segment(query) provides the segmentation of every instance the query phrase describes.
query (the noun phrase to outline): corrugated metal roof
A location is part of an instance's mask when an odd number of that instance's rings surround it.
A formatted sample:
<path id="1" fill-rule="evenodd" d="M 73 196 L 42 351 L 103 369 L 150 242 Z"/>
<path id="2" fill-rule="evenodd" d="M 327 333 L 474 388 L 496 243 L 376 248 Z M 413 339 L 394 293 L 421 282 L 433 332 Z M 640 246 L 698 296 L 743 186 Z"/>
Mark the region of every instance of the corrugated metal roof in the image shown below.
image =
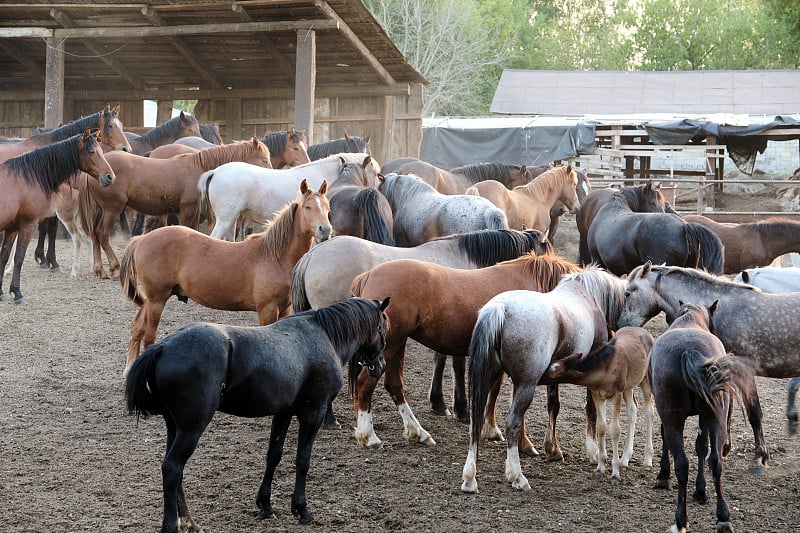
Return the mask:
<path id="1" fill-rule="evenodd" d="M 751 114 L 788 114 L 800 112 L 800 70 L 631 72 L 627 71 L 567 71 L 505 70 L 502 75 L 490 109 L 491 113 L 523 115 L 544 115 L 577 116 L 589 114 L 623 114 L 668 113 L 672 115 L 701 115 L 716 113 Z"/>

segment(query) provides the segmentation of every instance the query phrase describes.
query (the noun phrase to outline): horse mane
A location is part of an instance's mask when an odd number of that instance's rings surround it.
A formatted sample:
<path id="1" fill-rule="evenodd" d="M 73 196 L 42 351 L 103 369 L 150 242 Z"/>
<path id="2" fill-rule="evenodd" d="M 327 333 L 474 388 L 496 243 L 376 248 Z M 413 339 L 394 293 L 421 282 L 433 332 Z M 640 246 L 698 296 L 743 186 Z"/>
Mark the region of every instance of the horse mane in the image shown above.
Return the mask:
<path id="1" fill-rule="evenodd" d="M 743 288 L 757 292 L 763 292 L 757 287 L 720 276 L 714 275 L 702 270 L 691 268 L 675 266 L 659 265 L 652 265 L 651 270 L 658 273 L 659 276 L 664 276 L 675 273 L 681 274 L 687 277 L 712 284 Z M 642 267 L 638 267 L 630 274 L 629 279 L 635 279 Z"/>
<path id="2" fill-rule="evenodd" d="M 515 260 L 504 262 L 509 263 L 517 261 L 526 261 L 521 267 L 534 278 L 542 281 L 544 287 L 552 288 L 557 285 L 564 275 L 578 272 L 582 269 L 570 261 L 562 257 L 553 255 L 544 255 L 538 256 L 533 253 L 530 253 Z"/>
<path id="3" fill-rule="evenodd" d="M 408 198 L 421 193 L 438 193 L 435 188 L 423 180 L 419 176 L 412 174 L 404 174 L 390 173 L 385 176 L 384 181 L 381 186 L 381 191 L 388 197 L 394 197 L 393 205 L 397 206 L 404 205 L 413 205 Z M 408 178 L 402 180 L 402 185 L 398 186 L 399 178 Z"/>
<path id="4" fill-rule="evenodd" d="M 800 240 L 800 222 L 789 220 L 784 220 L 776 218 L 770 218 L 764 220 L 748 223 L 747 225 L 758 232 L 761 235 L 768 238 L 773 238 L 795 240 Z"/>
<path id="5" fill-rule="evenodd" d="M 181 121 L 181 116 L 177 116 L 147 131 L 141 136 L 141 140 L 152 146 L 159 146 L 166 143 L 165 141 L 173 139 L 182 130 Z M 183 115 L 186 117 L 190 117 L 195 120 L 191 115 Z"/>
<path id="6" fill-rule="evenodd" d="M 307 150 L 309 157 L 312 161 L 318 159 L 334 154 L 347 152 L 352 153 L 359 153 L 370 154 L 368 140 L 358 136 L 348 136 L 309 146 Z"/>
<path id="7" fill-rule="evenodd" d="M 629 207 L 634 210 L 637 210 L 643 201 L 645 188 L 647 187 L 647 184 L 631 186 L 624 187 L 617 191 L 611 201 L 622 201 Z"/>
<path id="8" fill-rule="evenodd" d="M 288 131 L 279 131 L 277 132 L 269 133 L 260 139 L 269 149 L 271 153 L 278 154 L 282 153 L 285 148 L 286 143 L 289 133 Z"/>
<path id="9" fill-rule="evenodd" d="M 456 240 L 459 250 L 463 254 L 478 268 L 491 266 L 501 261 L 505 261 L 517 258 L 533 250 L 541 241 L 542 233 L 536 230 L 495 229 L 497 230 L 482 230 L 461 234 L 441 237 L 433 240 Z"/>
<path id="10" fill-rule="evenodd" d="M 36 133 L 32 136 L 35 137 L 47 135 L 52 141 L 57 142 L 65 140 L 77 134 L 81 134 L 88 129 L 94 131 L 98 129 L 98 123 L 103 110 L 90 115 L 80 118 L 54 129 L 44 128 L 40 133 Z"/>
<path id="11" fill-rule="evenodd" d="M 537 197 L 541 196 L 543 191 L 555 189 L 561 186 L 564 179 L 576 175 L 574 169 L 567 173 L 567 167 L 561 166 L 557 167 L 552 167 L 526 184 L 519 186 L 525 188 L 533 195 Z"/>
<path id="12" fill-rule="evenodd" d="M 375 312 L 375 304 L 370 300 L 362 298 L 350 298 L 316 310 L 307 311 L 300 314 L 311 314 L 315 320 L 330 338 L 332 343 L 337 349 L 362 336 L 365 329 L 373 329 L 379 327 L 380 313 Z"/>
<path id="13" fill-rule="evenodd" d="M 204 123 L 199 125 L 199 129 L 201 133 L 203 139 L 214 144 L 219 144 L 218 141 L 222 140 L 219 131 L 219 124 L 208 124 Z"/>
<path id="14" fill-rule="evenodd" d="M 3 164 L 10 172 L 22 177 L 27 184 L 40 187 L 48 196 L 58 190 L 61 184 L 71 176 L 79 172 L 80 157 L 78 146 L 81 138 L 80 134 L 58 142 L 53 143 L 7 160 Z M 90 137 L 89 142 L 93 142 Z"/>
<path id="15" fill-rule="evenodd" d="M 251 141 L 242 141 L 203 149 L 195 153 L 182 154 L 182 156 L 196 158 L 202 168 L 209 169 L 213 169 L 226 163 L 237 160 L 236 156 L 257 150 L 261 147 L 254 147 Z M 268 152 L 263 155 L 268 159 L 270 154 Z"/>
<path id="16" fill-rule="evenodd" d="M 486 180 L 495 180 L 500 182 L 507 186 L 511 180 L 511 168 L 521 169 L 520 165 L 513 165 L 497 162 L 486 162 L 484 163 L 469 164 L 450 169 L 451 173 L 460 175 L 466 177 L 473 183 L 475 183 Z"/>
<path id="17" fill-rule="evenodd" d="M 248 239 L 255 238 L 259 238 L 263 239 L 263 247 L 266 254 L 277 261 L 281 259 L 291 242 L 293 234 L 294 218 L 294 212 L 299 205 L 296 201 L 286 205 L 277 212 L 274 217 L 263 226 L 262 232 L 249 235 Z"/>
<path id="18" fill-rule="evenodd" d="M 586 289 L 603 312 L 610 329 L 615 329 L 622 310 L 625 298 L 626 281 L 614 275 L 595 265 L 590 265 L 582 271 L 565 275 L 562 279 L 560 285 L 569 281 L 577 281 Z"/>
<path id="19" fill-rule="evenodd" d="M 576 371 L 582 373 L 588 373 L 602 367 L 615 353 L 615 337 L 612 337 L 608 342 L 604 343 L 588 354 L 581 357 L 576 357 L 570 367 Z"/>
<path id="20" fill-rule="evenodd" d="M 369 186 L 367 174 L 363 166 L 359 163 L 347 162 L 342 165 L 337 179 L 331 187 L 336 187 L 336 185 L 358 185 L 366 187 Z"/>

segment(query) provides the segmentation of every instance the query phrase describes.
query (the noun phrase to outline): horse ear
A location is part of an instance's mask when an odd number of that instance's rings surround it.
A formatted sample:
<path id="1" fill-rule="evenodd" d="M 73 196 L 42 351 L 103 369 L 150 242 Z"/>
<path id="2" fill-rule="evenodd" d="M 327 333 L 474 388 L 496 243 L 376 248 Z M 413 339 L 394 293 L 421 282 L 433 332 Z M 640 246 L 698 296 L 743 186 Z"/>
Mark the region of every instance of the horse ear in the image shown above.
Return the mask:
<path id="1" fill-rule="evenodd" d="M 549 228 L 542 233 L 541 232 L 540 243 L 542 243 L 547 242 L 549 237 Z"/>
<path id="2" fill-rule="evenodd" d="M 372 159 L 371 155 L 367 155 L 364 159 L 362 163 L 363 168 L 366 169 L 367 169 L 370 164 L 372 160 Z"/>
<path id="3" fill-rule="evenodd" d="M 750 275 L 748 271 L 747 270 L 743 270 L 740 274 L 742 279 L 742 282 L 745 283 L 750 283 Z"/>
<path id="4" fill-rule="evenodd" d="M 520 172 L 524 177 L 527 173 L 527 166 L 524 164 L 520 166 Z"/>
<path id="5" fill-rule="evenodd" d="M 117 104 L 112 110 L 112 112 L 115 116 L 116 115 L 119 113 L 120 105 L 121 104 Z"/>
<path id="6" fill-rule="evenodd" d="M 654 188 L 657 190 L 660 190 L 662 185 L 661 182 L 657 182 L 659 183 L 656 183 Z"/>
<path id="7" fill-rule="evenodd" d="M 324 179 L 318 190 L 318 193 L 324 195 L 327 191 L 328 187 L 328 183 L 326 179 Z"/>
<path id="8" fill-rule="evenodd" d="M 390 297 L 386 297 L 381 303 L 380 306 L 380 310 L 383 311 L 387 308 L 390 302 Z"/>
<path id="9" fill-rule="evenodd" d="M 678 301 L 679 305 L 679 307 L 683 307 L 684 303 L 683 301 L 679 299 Z"/>
<path id="10" fill-rule="evenodd" d="M 646 277 L 650 272 L 652 267 L 652 261 L 649 260 L 643 265 L 642 270 L 640 277 L 642 278 Z"/>
<path id="11" fill-rule="evenodd" d="M 105 108 L 104 109 L 103 114 L 105 115 L 109 114 L 110 110 L 110 104 L 106 104 Z"/>
<path id="12" fill-rule="evenodd" d="M 349 142 L 351 141 L 351 137 L 345 132 L 344 134 L 344 138 L 345 138 L 347 142 Z"/>
<path id="13" fill-rule="evenodd" d="M 294 136 L 295 132 L 295 128 L 292 125 L 289 131 L 289 136 Z"/>
<path id="14" fill-rule="evenodd" d="M 256 148 L 258 147 L 260 142 L 258 138 L 254 135 L 252 138 L 252 144 L 254 148 Z"/>
<path id="15" fill-rule="evenodd" d="M 300 193 L 305 195 L 308 191 L 308 183 L 306 178 L 305 178 L 301 181 L 300 188 Z"/>
<path id="16" fill-rule="evenodd" d="M 364 139 L 365 143 L 368 144 L 369 144 L 371 138 L 372 132 L 370 131 Z"/>
<path id="17" fill-rule="evenodd" d="M 715 312 L 718 306 L 719 300 L 715 300 L 708 309 L 709 315 L 710 318 Z"/>

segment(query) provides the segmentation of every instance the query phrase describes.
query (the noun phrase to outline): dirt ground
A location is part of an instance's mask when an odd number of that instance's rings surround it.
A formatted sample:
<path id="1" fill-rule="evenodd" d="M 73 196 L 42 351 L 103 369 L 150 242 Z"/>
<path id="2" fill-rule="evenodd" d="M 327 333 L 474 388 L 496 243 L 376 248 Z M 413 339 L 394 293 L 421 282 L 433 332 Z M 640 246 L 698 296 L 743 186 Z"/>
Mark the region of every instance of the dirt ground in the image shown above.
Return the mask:
<path id="1" fill-rule="evenodd" d="M 432 361 L 431 351 L 412 343 L 406 361 L 406 387 L 411 407 L 439 444 L 432 448 L 404 442 L 400 418 L 383 388 L 378 389 L 373 407 L 376 431 L 386 445 L 380 451 L 360 448 L 352 437 L 355 415 L 344 393 L 334 403 L 343 429 L 321 432 L 315 444 L 307 493 L 315 524 L 299 527 L 289 511 L 294 475 L 296 428 L 293 424 L 273 489 L 274 520 L 256 520 L 255 494 L 263 472 L 270 419 L 243 419 L 217 414 L 187 467 L 184 486 L 193 517 L 208 531 L 490 531 L 666 531 L 672 522 L 676 492 L 651 489 L 657 471 L 641 466 L 643 442 L 637 434 L 635 454 L 618 487 L 592 477 L 594 468 L 583 455 L 583 390 L 574 386 L 564 386 L 558 430 L 566 461 L 548 464 L 541 458 L 523 459 L 523 471 L 533 485 L 530 492 L 518 492 L 504 482 L 505 444 L 492 442 L 482 446 L 478 465 L 479 495 L 465 495 L 459 489 L 468 440 L 467 425 L 431 413 L 426 398 Z M 73 255 L 68 241 L 58 240 L 58 253 L 63 273 L 46 272 L 34 265 L 31 246 L 21 280 L 28 305 L 0 302 L 0 526 L 3 531 L 151 531 L 159 529 L 162 515 L 160 462 L 163 452 L 165 431 L 161 417 L 138 421 L 125 412 L 121 374 L 134 306 L 122 294 L 117 280 L 93 280 L 86 259 L 77 280 L 67 276 Z M 770 468 L 762 478 L 746 473 L 753 451 L 753 436 L 738 412 L 732 429 L 734 448 L 724 466 L 724 485 L 737 531 L 782 532 L 800 528 L 800 438 L 787 436 L 784 413 L 786 380 L 757 379 L 765 416 L 765 433 L 771 456 Z M 193 319 L 255 326 L 255 314 L 219 312 L 173 299 L 168 303 L 160 328 L 160 336 Z M 541 389 L 528 413 L 527 422 L 532 439 L 541 447 L 545 426 L 545 395 Z M 689 503 L 690 528 L 694 531 L 713 531 L 715 496 L 706 505 Z M 577 258 L 577 234 L 573 218 L 566 218 L 557 241 L 558 251 L 571 259 Z M 691 451 L 697 423 L 688 425 L 686 443 Z M 650 325 L 656 335 L 664 330 L 663 320 Z M 115 246 L 120 253 L 125 242 L 117 236 Z M 658 461 L 661 437 L 655 439 Z M 697 473 L 693 459 L 689 479 Z M 503 416 L 507 400 L 499 403 Z"/>

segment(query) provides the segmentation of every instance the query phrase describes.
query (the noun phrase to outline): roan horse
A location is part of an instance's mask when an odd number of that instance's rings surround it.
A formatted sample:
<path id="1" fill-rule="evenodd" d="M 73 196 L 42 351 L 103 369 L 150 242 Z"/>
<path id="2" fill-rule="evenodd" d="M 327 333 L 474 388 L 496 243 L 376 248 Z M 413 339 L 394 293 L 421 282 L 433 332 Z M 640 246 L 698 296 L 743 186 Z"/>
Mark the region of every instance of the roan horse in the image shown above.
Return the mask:
<path id="1" fill-rule="evenodd" d="M 394 246 L 392 209 L 385 197 L 374 187 L 370 186 L 365 166 L 369 164 L 368 159 L 361 163 L 343 163 L 337 178 L 329 188 L 328 196 L 331 208 L 331 221 L 335 235 L 351 235 L 385 245 Z"/>
<path id="2" fill-rule="evenodd" d="M 710 308 L 695 304 L 682 304 L 668 330 L 654 342 L 649 367 L 657 411 L 661 419 L 663 448 L 656 488 L 669 488 L 670 472 L 670 454 L 674 459 L 678 490 L 675 520 L 670 531 L 683 533 L 687 530 L 688 462 L 683 441 L 685 421 L 689 416 L 698 415 L 700 432 L 695 442 L 697 461 L 696 488 L 692 499 L 703 504 L 708 501 L 704 471 L 706 461 L 713 476 L 716 495 L 716 531 L 733 533 L 729 510 L 722 488 L 723 450 L 728 429 L 727 414 L 731 407 L 732 397 L 744 405 L 759 404 L 751 360 L 727 354 L 722 342 L 713 334 L 712 316 L 716 306 L 715 302 Z"/>
<path id="3" fill-rule="evenodd" d="M 480 197 L 469 195 L 447 195 L 440 193 L 417 176 L 388 173 L 379 185 L 379 189 L 388 200 L 394 214 L 394 234 L 397 245 L 407 247 L 416 246 L 437 237 L 483 229 L 498 229 L 509 228 L 505 214 L 488 200 Z"/>
<path id="4" fill-rule="evenodd" d="M 653 265 L 647 263 L 636 268 L 628 275 L 625 302 L 619 325 L 642 326 L 661 311 L 665 312 L 669 324 L 680 314 L 683 303 L 691 303 L 708 307 L 718 301 L 713 317 L 714 333 L 729 352 L 753 359 L 757 375 L 782 378 L 800 375 L 800 330 L 796 326 L 800 317 L 800 294 L 767 294 L 752 286 L 735 282 L 720 276 L 714 276 L 696 269 Z M 761 430 L 761 409 L 757 402 L 745 406 L 755 439 L 755 457 L 750 469 L 751 473 L 762 474 L 769 459 Z"/>
<path id="5" fill-rule="evenodd" d="M 94 276 L 106 278 L 101 255 L 101 246 L 108 259 L 110 275 L 114 275 L 119 266 L 119 262 L 109 241 L 112 227 L 126 206 L 148 215 L 164 215 L 177 212 L 180 224 L 196 229 L 198 225 L 200 194 L 197 186 L 198 180 L 203 173 L 232 161 L 243 161 L 250 165 L 270 166 L 269 152 L 261 142 L 254 138 L 249 142 L 235 143 L 202 150 L 166 159 L 156 159 L 117 152 L 107 154 L 107 158 L 118 178 L 113 186 L 102 189 L 85 180 L 80 185 L 80 206 L 85 228 L 93 242 L 94 258 Z M 101 211 L 95 217 L 94 205 Z"/>
<path id="6" fill-rule="evenodd" d="M 565 276 L 554 290 L 546 293 L 520 290 L 504 292 L 493 298 L 481 308 L 469 345 L 470 433 L 469 450 L 463 470 L 462 492 L 478 492 L 476 477 L 478 446 L 483 434 L 489 391 L 499 386 L 504 374 L 508 374 L 513 382 L 513 401 L 506 419 L 508 441 L 505 478 L 516 489 L 530 490 L 530 485 L 521 470 L 518 443 L 524 428 L 524 416 L 533 398 L 535 389 L 547 369 L 554 361 L 573 353 L 588 353 L 608 341 L 609 331 L 615 330 L 624 299 L 625 281 L 591 265 L 584 271 Z M 563 457 L 555 435 L 555 419 L 559 409 L 550 410 L 550 397 L 556 394 L 548 397 L 548 410 L 551 416 L 544 443 L 546 456 L 553 458 Z M 598 453 L 590 430 L 591 424 L 587 422 L 586 453 L 592 459 Z M 587 406 L 587 418 L 595 413 Z"/>
<path id="7" fill-rule="evenodd" d="M 587 355 L 576 353 L 563 358 L 550 365 L 544 376 L 547 382 L 568 383 L 586 386 L 590 390 L 597 414 L 596 428 L 598 448 L 596 478 L 600 479 L 604 476 L 607 454 L 605 446 L 606 422 L 606 403 L 611 400 L 613 409 L 610 433 L 612 446 L 612 467 L 611 484 L 617 484 L 621 481 L 620 465 L 627 467 L 634 450 L 634 438 L 638 411 L 633 390 L 638 386 L 641 390 L 645 406 L 645 448 L 643 464 L 648 467 L 652 467 L 653 451 L 652 435 L 654 407 L 648 373 L 649 354 L 654 341 L 652 336 L 645 328 L 625 327 L 617 331 L 609 341 Z M 618 447 L 621 434 L 620 417 L 623 398 L 625 402 L 628 425 L 627 443 L 624 453 L 620 458 Z"/>
<path id="8" fill-rule="evenodd" d="M 235 311 L 257 311 L 260 325 L 269 324 L 288 314 L 290 305 L 291 272 L 296 262 L 314 243 L 330 239 L 329 206 L 326 196 L 327 182 L 323 183 L 317 192 L 302 181 L 295 201 L 285 206 L 261 233 L 252 235 L 244 241 L 235 243 L 217 240 L 184 226 L 167 226 L 130 240 L 123 254 L 120 277 L 123 293 L 140 308 L 133 319 L 126 368 L 126 374 L 141 350 L 155 341 L 159 321 L 167 300 L 173 295 L 184 302 L 189 298 L 206 307 Z"/>
<path id="9" fill-rule="evenodd" d="M 488 199 L 495 205 L 504 211 L 508 220 L 509 227 L 519 229 L 523 227 L 537 229 L 544 232 L 549 229 L 551 222 L 551 210 L 557 202 L 562 203 L 572 214 L 581 206 L 577 194 L 578 177 L 571 165 L 552 167 L 528 183 L 509 190 L 501 182 L 493 180 L 482 181 L 467 189 L 466 194 L 474 194 Z"/>
<path id="10" fill-rule="evenodd" d="M 530 253 L 540 255 L 549 251 L 549 244 L 537 230 L 484 230 L 438 238 L 415 247 L 403 248 L 385 245 L 350 236 L 339 236 L 315 246 L 299 260 L 293 271 L 291 295 L 293 312 L 319 308 L 349 298 L 351 283 L 356 276 L 379 264 L 395 259 L 417 259 L 453 268 L 470 269 L 486 267 Z M 455 390 L 455 410 L 460 419 L 468 418 L 466 403 L 464 357 L 453 358 Z M 440 414 L 450 414 L 443 400 L 442 373 L 435 373 L 431 386 L 429 397 L 433 410 Z M 336 421 L 331 414 L 325 425 L 335 425 Z"/>
<path id="11" fill-rule="evenodd" d="M 312 161 L 323 159 L 329 156 L 341 153 L 352 153 L 371 154 L 369 142 L 371 135 L 367 135 L 367 137 L 351 136 L 345 133 L 344 137 L 321 143 L 308 146 L 307 150 L 309 157 Z"/>
<path id="12" fill-rule="evenodd" d="M 455 356 L 466 357 L 470 338 L 479 309 L 492 297 L 502 292 L 517 289 L 546 292 L 554 289 L 563 275 L 575 272 L 580 268 L 568 260 L 551 255 L 537 256 L 531 254 L 484 268 L 473 270 L 453 269 L 414 259 L 401 259 L 383 263 L 356 277 L 351 290 L 357 296 L 371 298 L 373 294 L 380 292 L 392 297 L 395 304 L 387 312 L 391 324 L 384 356 L 387 364 L 384 386 L 397 407 L 404 426 L 403 436 L 408 442 L 435 445 L 435 440 L 419 423 L 405 397 L 403 378 L 405 348 L 409 337 L 440 353 Z M 367 447 L 379 447 L 382 443 L 375 433 L 372 421 L 371 404 L 377 380 L 361 377 L 355 401 L 357 412 L 357 426 L 354 435 L 360 444 Z M 494 439 L 501 435 L 494 422 L 494 405 L 499 388 L 494 389 L 486 411 L 492 426 L 487 430 Z M 535 449 L 523 432 L 520 436 L 522 453 L 535 454 Z"/>
<path id="13" fill-rule="evenodd" d="M 777 257 L 784 254 L 794 252 L 800 252 L 800 222 L 789 220 L 770 219 L 766 220 L 732 225 L 720 223 L 701 215 L 690 215 L 683 216 L 685 221 L 702 225 L 716 234 L 724 245 L 724 274 L 736 274 L 745 269 L 768 265 Z"/>
<path id="14" fill-rule="evenodd" d="M 162 464 L 164 513 L 161 531 L 200 531 L 188 509 L 182 483 L 184 468 L 216 411 L 243 417 L 260 417 L 273 415 L 265 471 L 256 499 L 260 519 L 272 518 L 271 487 L 275 471 L 280 461 L 287 432 L 293 417 L 297 417 L 299 429 L 295 466 L 296 474 L 290 509 L 302 524 L 312 523 L 313 518 L 307 507 L 305 488 L 313 444 L 328 406 L 343 385 L 342 366 L 349 363 L 350 383 L 362 367 L 371 375 L 380 376 L 384 363 L 382 357 L 387 321 L 384 312 L 390 300 L 374 301 L 353 298 L 321 309 L 287 317 L 271 325 L 260 327 L 238 327 L 198 322 L 183 326 L 146 350 L 131 370 L 126 383 L 126 398 L 130 414 L 163 416 L 167 427 L 166 450 Z"/>
<path id="15" fill-rule="evenodd" d="M 99 181 L 102 187 L 110 185 L 115 180 L 114 171 L 107 161 L 100 146 L 99 134 L 92 134 L 88 129 L 83 133 L 12 158 L 0 164 L 0 188 L 3 192 L 0 196 L 0 230 L 5 231 L 0 254 L 0 274 L 4 271 L 16 238 L 18 242 L 14 257 L 14 270 L 9 289 L 16 303 L 25 303 L 20 287 L 21 270 L 28 245 L 40 219 L 51 211 L 51 196 L 72 176 L 79 171 L 84 171 Z M 2 280 L 0 275 L 0 300 L 3 299 Z"/>

